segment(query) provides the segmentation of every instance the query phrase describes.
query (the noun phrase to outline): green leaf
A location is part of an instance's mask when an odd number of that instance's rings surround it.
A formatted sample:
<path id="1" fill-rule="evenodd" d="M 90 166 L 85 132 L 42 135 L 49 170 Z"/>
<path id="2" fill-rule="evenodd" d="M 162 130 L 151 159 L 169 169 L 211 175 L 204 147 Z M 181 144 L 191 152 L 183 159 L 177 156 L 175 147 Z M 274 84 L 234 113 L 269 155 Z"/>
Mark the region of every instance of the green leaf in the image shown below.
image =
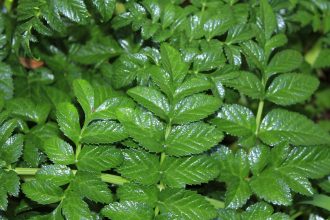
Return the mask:
<path id="1" fill-rule="evenodd" d="M 181 125 L 173 127 L 166 140 L 165 143 L 166 148 L 165 149 L 166 154 L 176 156 L 182 156 L 201 153 L 211 148 L 221 141 L 223 137 L 222 133 L 218 131 L 212 126 L 201 122 L 191 123 L 192 124 Z"/>
<path id="2" fill-rule="evenodd" d="M 219 174 L 218 171 L 219 171 L 215 160 L 213 158 L 206 156 L 192 156 L 190 157 L 184 157 L 180 158 L 172 157 L 167 157 L 164 161 L 162 165 L 163 174 L 162 179 L 163 183 L 171 187 L 185 187 L 186 184 L 190 185 L 203 183 L 211 180 L 215 178 Z"/>
<path id="3" fill-rule="evenodd" d="M 83 0 L 74 0 L 70 1 L 62 0 L 59 0 L 55 1 L 51 1 L 55 10 L 59 12 L 65 16 L 69 19 L 75 22 L 82 24 L 86 24 L 87 21 L 89 17 L 89 13 L 88 12 L 85 4 Z"/>
<path id="4" fill-rule="evenodd" d="M 259 78 L 254 74 L 250 72 L 242 71 L 238 71 L 231 74 L 237 74 L 237 78 L 227 80 L 223 80 L 222 82 L 225 86 L 230 87 L 236 89 L 240 92 L 252 98 L 257 99 L 263 97 L 263 93 L 264 93 L 262 84 Z"/>
<path id="5" fill-rule="evenodd" d="M 254 175 L 258 175 L 266 166 L 267 165 L 270 158 L 270 152 L 269 147 L 268 147 L 264 145 L 258 145 L 250 149 L 250 151 L 248 157 L 251 170 Z"/>
<path id="6" fill-rule="evenodd" d="M 119 196 L 121 202 L 126 201 L 130 201 L 143 203 L 147 204 L 151 207 L 155 207 L 158 200 L 158 196 L 159 190 L 156 185 L 145 186 L 132 183 L 127 183 L 118 187 L 117 191 L 117 195 Z"/>
<path id="7" fill-rule="evenodd" d="M 150 87 L 143 87 L 139 86 L 128 90 L 128 94 L 137 102 L 163 119 L 167 119 L 168 114 L 169 110 L 169 104 L 167 99 L 162 93 L 155 89 Z"/>
<path id="8" fill-rule="evenodd" d="M 313 199 L 309 201 L 304 201 L 301 203 L 305 204 L 309 204 L 314 206 L 319 207 L 328 211 L 330 211 L 330 197 L 326 195 L 321 194 L 317 194 L 315 195 L 314 195 Z"/>
<path id="9" fill-rule="evenodd" d="M 102 214 L 111 219 L 116 220 L 120 220 L 124 219 L 129 220 L 152 220 L 154 216 L 154 212 L 153 208 L 149 206 L 144 203 L 135 202 L 131 201 L 125 201 L 120 203 L 116 202 L 117 203 L 112 203 L 102 209 Z"/>
<path id="10" fill-rule="evenodd" d="M 26 120 L 35 122 L 39 124 L 41 124 L 45 122 L 48 116 L 50 110 L 50 106 L 48 104 L 42 103 L 34 103 L 31 99 L 23 98 L 17 98 L 9 101 L 7 107 L 9 111 L 10 111 L 12 115 L 17 116 Z"/>
<path id="11" fill-rule="evenodd" d="M 239 178 L 233 178 L 232 180 L 227 183 L 227 188 L 225 202 L 226 207 L 236 209 L 241 207 L 245 204 L 252 194 L 252 192 L 248 183 L 246 180 Z"/>
<path id="12" fill-rule="evenodd" d="M 264 172 L 258 176 L 252 179 L 251 178 L 250 184 L 251 188 L 256 195 L 266 201 L 279 205 L 290 205 L 292 200 L 289 186 L 285 184 L 285 183 L 281 178 L 278 173 L 275 173 L 270 170 Z"/>
<path id="13" fill-rule="evenodd" d="M 17 120 L 13 119 L 12 119 L 3 123 L 0 128 L 0 146 L 4 144 L 12 134 L 14 130 L 17 126 L 18 124 Z"/>
<path id="14" fill-rule="evenodd" d="M 179 84 L 182 82 L 186 75 L 188 71 L 188 66 L 183 60 L 181 56 L 179 51 L 178 51 L 167 43 L 163 43 L 160 48 L 161 57 L 161 61 L 164 68 L 167 72 L 171 74 L 173 82 Z"/>
<path id="15" fill-rule="evenodd" d="M 148 68 L 148 72 L 150 73 L 151 77 L 154 82 L 161 90 L 163 92 L 168 96 L 166 97 L 170 97 L 173 95 L 173 91 L 174 89 L 172 83 L 172 79 L 170 73 L 167 72 L 162 68 L 158 66 L 152 66 Z"/>
<path id="16" fill-rule="evenodd" d="M 261 18 L 263 26 L 265 37 L 267 39 L 269 39 L 272 35 L 272 34 L 275 30 L 277 26 L 277 22 L 275 14 L 272 7 L 268 2 L 267 0 L 261 0 L 260 3 L 260 10 Z"/>
<path id="17" fill-rule="evenodd" d="M 147 149 L 153 152 L 160 152 L 164 150 L 162 144 L 164 137 L 164 127 L 163 123 L 150 113 L 137 109 L 131 109 L 127 108 L 125 109 L 121 109 L 117 112 L 117 116 L 119 120 L 124 127 L 128 134 L 142 146 Z"/>
<path id="18" fill-rule="evenodd" d="M 79 170 L 92 171 L 97 171 L 99 172 L 108 170 L 119 165 L 122 161 L 123 160 L 121 152 L 115 148 L 111 146 L 93 146 L 85 145 L 82 149 L 78 157 L 77 165 Z"/>
<path id="19" fill-rule="evenodd" d="M 36 174 L 36 179 L 38 180 L 45 181 L 49 181 L 53 183 L 53 184 L 57 186 L 61 186 L 66 184 L 70 182 L 73 177 L 73 173 L 68 166 L 60 165 L 54 164 L 56 165 L 43 165 L 41 169 L 40 168 Z"/>
<path id="20" fill-rule="evenodd" d="M 0 63 L 0 94 L 3 94 L 5 99 L 10 99 L 13 97 L 14 89 L 13 81 L 12 76 L 12 72 L 11 67 L 3 63 Z"/>
<path id="21" fill-rule="evenodd" d="M 8 203 L 8 197 L 6 191 L 4 190 L 2 186 L 0 186 L 0 210 L 6 211 L 5 210 L 7 209 Z"/>
<path id="22" fill-rule="evenodd" d="M 88 117 L 94 109 L 94 91 L 92 87 L 86 80 L 78 79 L 73 82 L 73 89 L 74 93 L 78 100 L 85 113 L 85 116 Z"/>
<path id="23" fill-rule="evenodd" d="M 277 48 L 283 46 L 287 43 L 288 40 L 285 34 L 280 33 L 275 35 L 266 42 L 265 47 L 265 53 L 268 58 L 270 54 L 275 48 Z"/>
<path id="24" fill-rule="evenodd" d="M 78 193 L 82 196 L 86 197 L 90 200 L 101 203 L 105 203 L 107 204 L 111 202 L 112 200 L 112 194 L 107 184 L 101 180 L 100 174 L 98 174 L 87 172 L 78 172 L 75 178 L 73 183 L 74 187 Z"/>
<path id="25" fill-rule="evenodd" d="M 282 109 L 275 109 L 268 113 L 263 120 L 261 124 L 259 134 L 259 138 L 265 143 L 271 145 L 275 145 L 282 142 L 288 142 L 294 145 L 313 145 L 328 144 L 330 140 L 330 137 L 328 133 L 324 131 L 310 120 L 304 116 L 298 113 L 292 112 Z"/>
<path id="26" fill-rule="evenodd" d="M 213 219 L 217 216 L 216 211 L 210 203 L 206 201 L 204 197 L 192 191 L 181 189 L 174 189 L 168 188 L 160 192 L 158 206 L 160 210 L 160 215 L 161 219 L 184 219 L 197 220 L 204 219 L 206 220 Z"/>
<path id="27" fill-rule="evenodd" d="M 204 118 L 213 113 L 219 108 L 221 104 L 221 100 L 212 96 L 204 94 L 196 94 L 187 97 L 178 102 L 174 107 L 174 108 L 170 115 L 174 124 L 179 124 L 192 122 L 197 121 Z"/>
<path id="28" fill-rule="evenodd" d="M 86 202 L 83 201 L 81 197 L 72 192 L 65 196 L 65 197 L 62 202 L 62 212 L 66 218 L 67 219 L 81 219 L 92 220 L 94 219 L 91 212 L 90 211 Z"/>
<path id="29" fill-rule="evenodd" d="M 35 201 L 40 204 L 48 204 L 55 203 L 61 201 L 63 193 L 62 189 L 51 182 L 49 181 L 42 182 L 42 181 L 31 180 L 26 182 L 22 184 L 22 190 L 25 195 L 32 200 Z"/>
<path id="30" fill-rule="evenodd" d="M 57 137 L 54 137 L 49 139 L 44 142 L 44 149 L 47 155 L 53 162 L 57 164 L 66 165 L 72 164 L 76 161 L 75 160 L 73 149 L 71 145 L 63 140 Z"/>
<path id="31" fill-rule="evenodd" d="M 79 143 L 78 142 L 80 138 L 80 133 L 81 131 L 79 121 L 79 115 L 77 109 L 70 103 L 62 103 L 58 105 L 56 114 L 57 118 L 57 121 L 62 132 L 70 139 L 75 143 Z"/>
<path id="32" fill-rule="evenodd" d="M 235 22 L 235 20 L 232 13 L 229 9 L 229 7 L 223 7 L 219 8 L 219 13 L 215 14 L 211 14 L 213 15 L 205 21 L 203 25 L 203 29 L 205 34 L 206 39 L 210 39 L 216 36 L 219 36 L 225 33 Z"/>
<path id="33" fill-rule="evenodd" d="M 244 41 L 241 46 L 241 48 L 247 60 L 250 65 L 252 64 L 259 68 L 259 69 L 263 70 L 264 68 L 265 63 L 266 59 L 264 50 L 256 43 L 254 41 L 250 40 L 251 41 Z"/>
<path id="34" fill-rule="evenodd" d="M 245 24 L 239 24 L 230 28 L 227 34 L 226 42 L 229 44 L 231 44 L 240 43 L 248 40 L 252 38 L 255 34 L 249 26 Z"/>
<path id="35" fill-rule="evenodd" d="M 112 16 L 115 8 L 116 6 L 116 0 L 97 0 L 93 1 L 93 3 L 96 7 L 99 12 L 103 18 L 105 22 L 111 19 Z"/>
<path id="36" fill-rule="evenodd" d="M 120 167 L 118 168 L 118 172 L 124 177 L 134 181 L 138 183 L 149 185 L 158 183 L 160 178 L 160 174 L 159 157 L 153 154 L 142 151 L 135 150 L 124 150 L 123 153 L 124 157 L 124 161 Z"/>
<path id="37" fill-rule="evenodd" d="M 186 80 L 178 87 L 176 89 L 174 93 L 174 96 L 176 100 L 179 100 L 187 96 L 207 90 L 211 89 L 211 84 L 208 80 L 207 78 L 198 77 L 193 77 Z"/>
<path id="38" fill-rule="evenodd" d="M 288 74 L 283 74 L 275 78 L 267 89 L 266 96 L 267 99 L 279 105 L 289 105 L 299 103 L 304 101 L 307 99 L 315 92 L 319 85 L 318 79 L 309 75 L 290 73 L 286 73 Z"/>
<path id="39" fill-rule="evenodd" d="M 217 128 L 230 134 L 236 136 L 241 137 L 253 135 L 256 129 L 256 121 L 255 117 L 251 111 L 251 110 L 246 107 L 240 105 L 235 104 L 231 105 L 225 105 L 222 107 L 220 112 L 218 113 L 216 118 L 211 121 L 217 126 Z"/>
<path id="40" fill-rule="evenodd" d="M 257 203 L 252 205 L 247 208 L 246 210 L 247 211 L 242 214 L 242 219 L 254 220 L 255 219 L 269 219 L 271 218 L 267 218 L 273 213 L 273 207 L 270 205 L 264 202 L 259 202 Z"/>
<path id="41" fill-rule="evenodd" d="M 20 179 L 16 172 L 12 171 L 8 171 L 6 172 L 0 171 L 0 176 L 1 186 L 6 192 L 7 193 L 12 196 L 17 196 L 19 195 L 20 187 Z"/>
<path id="42" fill-rule="evenodd" d="M 295 69 L 299 68 L 303 60 L 303 58 L 301 54 L 294 50 L 288 49 L 277 53 L 274 56 L 271 60 L 267 67 L 265 71 L 267 76 L 269 77 L 274 74 L 278 73 L 282 73 L 289 72 Z"/>
<path id="43" fill-rule="evenodd" d="M 6 161 L 8 165 L 12 163 L 16 163 L 22 154 L 23 148 L 24 136 L 20 134 L 17 134 L 12 136 L 1 146 L 0 147 L 0 158 L 5 161 Z"/>
<path id="44" fill-rule="evenodd" d="M 109 121 L 99 121 L 93 122 L 86 127 L 83 131 L 81 137 L 81 142 L 91 144 L 108 144 L 120 141 L 128 137 L 126 132 L 123 126 L 119 123 L 115 121 Z"/>

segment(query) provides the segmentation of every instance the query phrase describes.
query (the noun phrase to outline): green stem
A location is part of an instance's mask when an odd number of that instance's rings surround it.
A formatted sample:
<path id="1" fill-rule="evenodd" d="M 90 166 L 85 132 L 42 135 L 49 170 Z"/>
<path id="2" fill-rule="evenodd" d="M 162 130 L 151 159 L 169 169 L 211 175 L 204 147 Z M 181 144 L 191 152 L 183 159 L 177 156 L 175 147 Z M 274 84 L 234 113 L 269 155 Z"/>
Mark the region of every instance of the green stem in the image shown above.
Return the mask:
<path id="1" fill-rule="evenodd" d="M 81 151 L 81 144 L 77 144 L 76 147 L 75 160 L 78 161 L 78 157 Z"/>
<path id="2" fill-rule="evenodd" d="M 261 121 L 262 114 L 264 106 L 264 100 L 260 100 L 259 103 L 257 112 L 256 121 L 256 129 L 255 134 L 258 135 Z"/>
<path id="3" fill-rule="evenodd" d="M 293 219 L 293 220 L 297 218 L 298 217 L 304 213 L 300 211 L 296 213 L 289 218 L 292 219 Z"/>
<path id="4" fill-rule="evenodd" d="M 214 199 L 207 197 L 205 197 L 208 202 L 210 202 L 210 204 L 212 204 L 216 209 L 225 208 L 225 206 L 224 202 Z"/>

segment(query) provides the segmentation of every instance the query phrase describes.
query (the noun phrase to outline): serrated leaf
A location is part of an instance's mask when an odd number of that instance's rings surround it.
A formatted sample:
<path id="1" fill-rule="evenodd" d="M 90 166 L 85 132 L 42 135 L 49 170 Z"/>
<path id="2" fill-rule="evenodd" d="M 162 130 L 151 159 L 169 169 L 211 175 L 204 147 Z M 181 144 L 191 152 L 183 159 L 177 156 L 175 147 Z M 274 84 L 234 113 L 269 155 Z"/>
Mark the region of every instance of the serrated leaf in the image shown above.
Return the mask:
<path id="1" fill-rule="evenodd" d="M 198 77 L 193 77 L 186 80 L 178 87 L 176 89 L 174 93 L 174 96 L 176 100 L 179 100 L 187 96 L 197 93 L 202 92 L 211 88 L 211 84 L 206 78 Z"/>
<path id="2" fill-rule="evenodd" d="M 233 44 L 242 42 L 251 39 L 255 34 L 249 26 L 245 24 L 239 24 L 230 28 L 227 34 L 226 42 L 229 44 Z"/>
<path id="3" fill-rule="evenodd" d="M 3 94 L 5 99 L 11 99 L 13 96 L 14 88 L 12 76 L 12 72 L 11 67 L 3 63 L 0 63 L 0 93 L 2 93 Z"/>
<path id="4" fill-rule="evenodd" d="M 119 150 L 111 146 L 93 146 L 85 145 L 82 149 L 78 157 L 77 165 L 79 170 L 92 171 L 103 171 L 108 170 L 119 165 L 122 161 L 123 160 L 122 155 Z"/>
<path id="5" fill-rule="evenodd" d="M 225 80 L 221 81 L 225 86 L 233 88 L 246 95 L 252 98 L 257 99 L 263 97 L 264 93 L 262 84 L 259 78 L 254 74 L 250 72 L 242 71 L 238 71 L 231 74 L 237 74 L 237 77 L 233 79 Z"/>
<path id="6" fill-rule="evenodd" d="M 122 176 L 134 181 L 135 182 L 147 185 L 155 184 L 159 181 L 160 177 L 160 172 L 159 159 L 156 155 L 142 151 L 131 149 L 133 150 L 124 150 L 123 152 L 124 160 L 122 164 L 118 169 L 118 171 Z"/>
<path id="7" fill-rule="evenodd" d="M 79 115 L 77 109 L 70 103 L 62 103 L 58 105 L 56 114 L 57 118 L 57 121 L 62 132 L 70 139 L 75 143 L 79 143 L 78 142 L 80 138 L 80 133 L 81 131 L 79 121 Z"/>
<path id="8" fill-rule="evenodd" d="M 56 1 L 51 1 L 55 10 L 59 12 L 65 16 L 69 19 L 73 21 L 81 24 L 85 24 L 86 23 L 88 18 L 89 18 L 89 14 L 87 10 L 86 6 L 83 0 L 73 0 L 69 1 L 63 0 L 58 0 Z"/>
<path id="9" fill-rule="evenodd" d="M 92 87 L 86 80 L 78 79 L 73 82 L 73 89 L 74 93 L 77 98 L 79 103 L 83 109 L 85 113 L 86 116 L 88 117 L 94 109 L 94 91 Z"/>
<path id="10" fill-rule="evenodd" d="M 144 203 L 135 202 L 131 201 L 125 201 L 118 203 L 119 202 L 113 203 L 112 203 L 102 209 L 102 214 L 109 218 L 110 218 L 114 220 L 120 220 L 124 219 L 131 220 L 152 220 L 154 216 L 154 213 L 153 208 Z"/>
<path id="11" fill-rule="evenodd" d="M 222 133 L 218 131 L 212 126 L 201 122 L 191 123 L 192 124 L 181 125 L 173 127 L 167 138 L 165 142 L 165 150 L 166 154 L 176 156 L 183 156 L 191 154 L 196 154 L 201 153 L 211 148 L 215 145 L 220 142 L 223 137 Z"/>
<path id="12" fill-rule="evenodd" d="M 293 70 L 298 68 L 301 64 L 303 60 L 303 59 L 302 55 L 298 52 L 294 50 L 290 49 L 288 49 L 279 52 L 275 54 L 273 58 L 272 58 L 265 71 L 267 76 L 269 77 L 274 74 L 278 73 L 282 73 L 289 72 Z"/>
<path id="13" fill-rule="evenodd" d="M 232 180 L 227 183 L 227 187 L 225 203 L 226 207 L 236 209 L 241 207 L 245 204 L 252 194 L 252 192 L 248 183 L 246 180 L 238 178 L 233 178 Z"/>
<path id="14" fill-rule="evenodd" d="M 270 148 L 264 145 L 258 145 L 250 149 L 250 151 L 248 157 L 249 162 L 251 170 L 254 175 L 258 175 L 266 166 L 268 163 L 269 158 L 270 159 Z"/>
<path id="15" fill-rule="evenodd" d="M 18 196 L 20 189 L 20 179 L 17 174 L 16 172 L 12 171 L 4 172 L 0 171 L 0 177 L 1 185 L 6 192 L 7 193 L 12 196 Z"/>
<path id="16" fill-rule="evenodd" d="M 203 219 L 207 220 L 212 219 L 216 217 L 216 211 L 211 204 L 206 201 L 204 197 L 192 191 L 181 189 L 174 189 L 168 188 L 160 192 L 158 206 L 160 210 L 160 215 L 161 219 L 181 219 L 198 220 Z"/>
<path id="17" fill-rule="evenodd" d="M 76 161 L 75 160 L 73 149 L 71 145 L 63 140 L 57 137 L 54 137 L 49 139 L 44 142 L 44 149 L 49 158 L 55 163 L 57 164 L 66 165 L 72 164 Z"/>
<path id="18" fill-rule="evenodd" d="M 205 156 L 192 156 L 188 157 L 177 158 L 173 157 L 167 157 L 164 161 L 162 165 L 163 174 L 162 179 L 163 183 L 171 187 L 185 187 L 186 184 L 190 185 L 203 183 L 213 179 L 218 175 L 218 168 L 216 162 L 213 158 Z"/>
<path id="19" fill-rule="evenodd" d="M 222 107 L 220 112 L 218 113 L 216 118 L 211 121 L 217 126 L 217 128 L 230 134 L 236 136 L 240 136 L 238 137 L 253 135 L 256 129 L 256 121 L 255 117 L 251 111 L 251 110 L 246 107 L 240 105 L 234 104 L 232 105 L 225 105 Z"/>
<path id="20" fill-rule="evenodd" d="M 103 18 L 105 22 L 108 21 L 112 17 L 114 10 L 116 6 L 116 0 L 96 0 L 92 2 L 96 7 Z"/>
<path id="21" fill-rule="evenodd" d="M 267 39 L 268 39 L 273 35 L 271 34 L 275 31 L 277 24 L 277 22 L 275 14 L 272 7 L 268 2 L 267 0 L 261 0 L 260 3 L 260 10 L 261 18 L 263 26 L 265 37 Z"/>
<path id="22" fill-rule="evenodd" d="M 23 148 L 24 136 L 20 134 L 17 134 L 12 136 L 1 146 L 0 147 L 0 158 L 5 161 L 9 164 L 13 163 L 18 161 L 18 160 L 22 154 Z"/>
<path id="23" fill-rule="evenodd" d="M 0 210 L 4 210 L 4 212 L 7 208 L 8 204 L 8 199 L 7 192 L 4 190 L 2 186 L 0 186 Z"/>
<path id="24" fill-rule="evenodd" d="M 87 172 L 78 172 L 75 177 L 73 184 L 76 190 L 77 191 L 78 191 L 80 195 L 86 197 L 91 200 L 97 202 L 109 204 L 112 200 L 112 194 L 107 184 L 101 180 L 100 174 L 98 174 Z"/>
<path id="25" fill-rule="evenodd" d="M 131 89 L 127 92 L 134 100 L 163 119 L 167 119 L 168 114 L 169 110 L 169 104 L 167 99 L 162 93 L 155 89 L 150 87 L 143 87 L 139 86 Z"/>
<path id="26" fill-rule="evenodd" d="M 163 92 L 168 96 L 166 97 L 171 97 L 174 89 L 172 83 L 172 78 L 169 72 L 167 72 L 162 68 L 158 66 L 152 66 L 148 68 L 148 72 L 150 73 L 151 77 L 154 82 L 161 90 Z"/>
<path id="27" fill-rule="evenodd" d="M 42 166 L 42 168 L 37 171 L 36 175 L 36 179 L 38 180 L 45 181 L 49 181 L 53 183 L 53 184 L 57 186 L 61 186 L 66 184 L 70 182 L 73 177 L 73 173 L 70 169 L 69 167 L 62 165 L 58 165 L 54 164 L 56 165 L 46 165 Z"/>
<path id="28" fill-rule="evenodd" d="M 5 143 L 12 134 L 12 133 L 14 130 L 18 125 L 18 121 L 14 119 L 12 119 L 3 123 L 0 128 L 0 134 L 1 134 L 0 138 L 0 142 L 1 146 Z"/>
<path id="29" fill-rule="evenodd" d="M 270 216 L 273 212 L 273 207 L 270 205 L 264 202 L 259 202 L 248 207 L 244 213 L 242 214 L 242 218 L 245 219 L 251 220 L 258 219 L 265 219 Z"/>
<path id="30" fill-rule="evenodd" d="M 330 137 L 328 133 L 324 131 L 310 120 L 304 116 L 298 113 L 292 112 L 282 109 L 275 109 L 268 113 L 263 120 L 260 127 L 259 136 L 260 139 L 267 144 L 272 145 L 287 141 L 288 142 L 295 145 L 311 145 L 328 144 L 330 140 Z"/>
<path id="31" fill-rule="evenodd" d="M 241 46 L 241 48 L 247 60 L 250 65 L 252 64 L 259 68 L 260 69 L 264 69 L 265 59 L 265 53 L 264 51 L 258 44 L 251 40 L 247 41 L 244 41 Z"/>
<path id="32" fill-rule="evenodd" d="M 290 205 L 292 200 L 289 186 L 280 178 L 279 174 L 270 170 L 271 171 L 266 171 L 261 174 L 255 178 L 251 179 L 250 184 L 251 188 L 256 195 L 261 198 L 268 202 L 279 205 Z"/>
<path id="33" fill-rule="evenodd" d="M 34 180 L 30 181 L 29 181 L 22 184 L 22 190 L 25 195 L 32 200 L 37 202 L 40 204 L 48 204 L 55 203 L 61 201 L 63 193 L 62 189 L 51 182 L 47 181 L 43 182 Z"/>
<path id="34" fill-rule="evenodd" d="M 151 206 L 149 207 L 155 207 L 155 205 L 158 200 L 158 196 L 159 190 L 156 185 L 145 186 L 132 183 L 127 183 L 118 187 L 117 191 L 117 195 L 119 196 L 121 202 L 125 201 L 129 201 L 145 203 L 149 205 Z"/>
<path id="35" fill-rule="evenodd" d="M 267 89 L 266 96 L 267 99 L 279 105 L 289 105 L 299 103 L 304 101 L 307 99 L 315 92 L 319 85 L 318 79 L 309 75 L 290 73 L 286 73 L 288 74 L 283 74 L 275 78 Z"/>
<path id="36" fill-rule="evenodd" d="M 164 127 L 163 123 L 150 113 L 137 109 L 131 109 L 127 108 L 125 109 L 121 109 L 117 112 L 117 116 L 119 120 L 124 127 L 128 134 L 134 139 L 142 146 L 147 149 L 153 152 L 161 152 L 163 149 L 162 143 L 164 138 Z"/>
<path id="37" fill-rule="evenodd" d="M 81 142 L 91 144 L 108 144 L 120 141 L 128 137 L 128 136 L 123 126 L 119 123 L 115 121 L 111 121 L 110 120 L 106 121 L 99 121 L 93 122 L 86 127 L 83 131 L 81 137 Z"/>
<path id="38" fill-rule="evenodd" d="M 171 119 L 172 117 L 172 122 L 175 124 L 179 124 L 192 122 L 197 121 L 204 118 L 213 113 L 219 108 L 221 104 L 221 100 L 212 96 L 204 94 L 196 94 L 187 97 L 183 99 L 175 105 L 173 110 L 170 114 Z"/>
<path id="39" fill-rule="evenodd" d="M 183 61 L 181 56 L 179 52 L 174 48 L 168 44 L 165 43 L 160 46 L 161 60 L 162 64 L 165 70 L 171 74 L 173 82 L 177 83 L 181 83 L 185 77 L 187 73 L 188 69 L 188 65 Z"/>
<path id="40" fill-rule="evenodd" d="M 72 192 L 70 194 L 66 195 L 62 202 L 62 212 L 67 219 L 81 219 L 92 220 L 94 219 L 90 210 L 86 202 L 84 202 L 82 198 Z"/>

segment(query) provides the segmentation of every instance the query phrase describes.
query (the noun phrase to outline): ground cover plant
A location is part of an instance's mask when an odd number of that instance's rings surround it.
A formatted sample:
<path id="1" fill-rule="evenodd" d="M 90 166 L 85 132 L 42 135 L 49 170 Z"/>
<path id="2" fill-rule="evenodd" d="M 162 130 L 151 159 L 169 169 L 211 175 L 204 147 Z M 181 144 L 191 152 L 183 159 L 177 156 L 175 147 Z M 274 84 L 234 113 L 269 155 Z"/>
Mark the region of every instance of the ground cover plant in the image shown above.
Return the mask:
<path id="1" fill-rule="evenodd" d="M 330 2 L 326 0 L 168 0 L 130 0 L 126 1 L 104 0 L 5 0 L 1 3 L 0 28 L 0 219 L 62 220 L 98 219 L 129 220 L 173 219 L 202 220 L 250 220 L 328 219 L 330 215 L 330 29 Z"/>

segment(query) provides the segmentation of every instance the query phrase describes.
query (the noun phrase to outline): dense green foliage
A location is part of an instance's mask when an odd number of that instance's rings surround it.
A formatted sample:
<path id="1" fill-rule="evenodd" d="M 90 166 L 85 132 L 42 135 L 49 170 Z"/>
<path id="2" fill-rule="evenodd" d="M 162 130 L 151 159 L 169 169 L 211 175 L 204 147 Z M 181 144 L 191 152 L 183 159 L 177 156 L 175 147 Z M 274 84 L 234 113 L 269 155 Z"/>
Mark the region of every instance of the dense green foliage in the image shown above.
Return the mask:
<path id="1" fill-rule="evenodd" d="M 199 220 L 248 220 L 325 219 L 330 216 L 330 71 L 330 2 L 326 0 L 148 0 L 6 0 L 1 2 L 0 33 L 0 219 L 60 220 L 101 219 L 126 220 L 176 219 Z"/>

